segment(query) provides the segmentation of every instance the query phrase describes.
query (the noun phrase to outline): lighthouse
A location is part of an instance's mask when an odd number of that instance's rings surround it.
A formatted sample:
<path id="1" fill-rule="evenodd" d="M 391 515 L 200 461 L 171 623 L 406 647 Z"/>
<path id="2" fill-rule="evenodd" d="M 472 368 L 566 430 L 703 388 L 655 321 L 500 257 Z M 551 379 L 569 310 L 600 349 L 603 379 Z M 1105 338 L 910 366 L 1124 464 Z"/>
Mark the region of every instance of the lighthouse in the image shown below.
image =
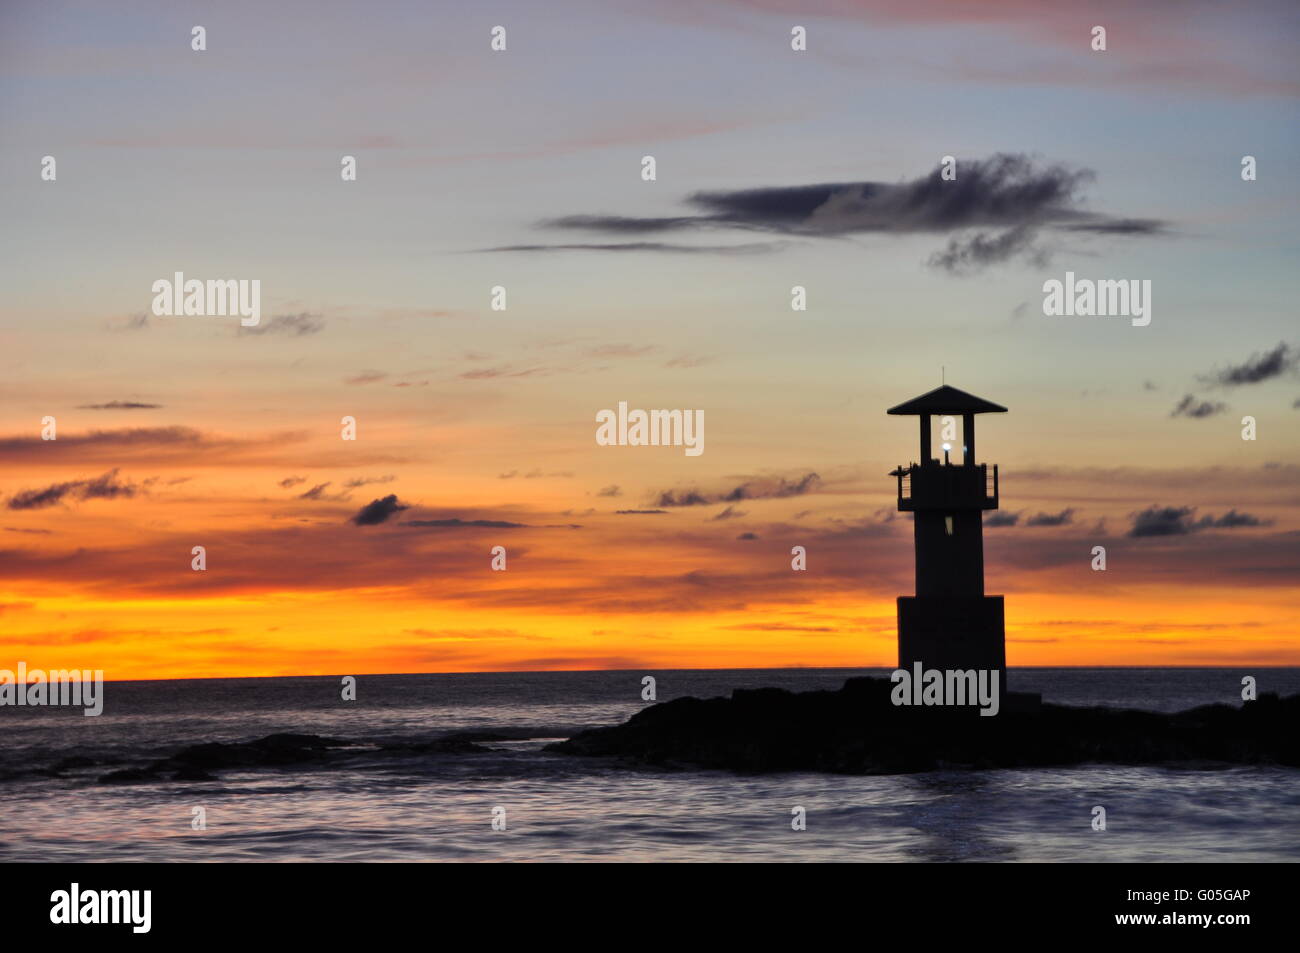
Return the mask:
<path id="1" fill-rule="evenodd" d="M 890 472 L 897 480 L 898 510 L 914 514 L 915 595 L 897 598 L 899 667 L 910 671 L 916 662 L 926 669 L 957 670 L 997 670 L 1005 686 L 1004 597 L 985 595 L 983 572 L 982 512 L 999 508 L 998 466 L 976 462 L 975 416 L 987 413 L 1005 413 L 1007 408 L 947 385 L 888 409 L 887 414 L 919 417 L 919 460 Z M 938 418 L 942 446 L 936 450 L 932 444 L 932 421 Z"/>

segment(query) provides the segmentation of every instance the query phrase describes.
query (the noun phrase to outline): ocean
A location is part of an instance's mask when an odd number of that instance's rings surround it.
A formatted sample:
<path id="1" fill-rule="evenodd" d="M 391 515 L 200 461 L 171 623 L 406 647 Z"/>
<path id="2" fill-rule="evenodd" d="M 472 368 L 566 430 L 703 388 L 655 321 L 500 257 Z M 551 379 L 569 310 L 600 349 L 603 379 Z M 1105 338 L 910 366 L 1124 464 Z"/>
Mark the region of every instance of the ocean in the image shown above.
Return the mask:
<path id="1" fill-rule="evenodd" d="M 642 677 L 654 675 L 659 700 L 726 695 L 734 688 L 836 689 L 850 676 L 888 674 L 888 670 L 796 669 L 514 673 L 358 676 L 356 701 L 341 701 L 340 676 L 106 682 L 104 714 L 91 718 L 77 709 L 0 707 L 0 861 L 1035 861 L 1039 862 L 1296 861 L 1300 855 L 1300 770 L 1275 767 L 1162 768 L 1099 765 L 1043 770 L 940 771 L 900 776 L 854 777 L 804 773 L 744 776 L 718 771 L 649 769 L 541 751 L 545 745 L 587 727 L 618 723 L 642 708 Z M 1262 692 L 1300 693 L 1300 668 L 1012 669 L 1012 690 L 1040 692 L 1048 702 L 1172 711 L 1215 702 L 1240 704 L 1241 676 L 1254 675 Z M 279 732 L 309 733 L 346 740 L 351 746 L 323 765 L 222 770 L 216 780 L 101 783 L 99 778 L 205 742 L 246 742 Z M 419 743 L 464 733 L 494 750 L 484 753 L 391 751 L 378 746 Z M 1092 830 L 1094 806 L 1106 808 L 1106 831 Z M 804 808 L 807 829 L 792 830 L 793 809 Z"/>

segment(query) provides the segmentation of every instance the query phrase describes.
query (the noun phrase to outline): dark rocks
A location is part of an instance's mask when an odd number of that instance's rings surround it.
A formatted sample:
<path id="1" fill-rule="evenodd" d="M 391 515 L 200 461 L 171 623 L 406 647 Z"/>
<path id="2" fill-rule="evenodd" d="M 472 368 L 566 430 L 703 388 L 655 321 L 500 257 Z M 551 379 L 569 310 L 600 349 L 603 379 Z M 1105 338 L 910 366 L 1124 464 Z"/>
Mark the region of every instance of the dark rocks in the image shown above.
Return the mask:
<path id="1" fill-rule="evenodd" d="M 164 781 L 193 782 L 213 781 L 219 779 L 213 772 L 232 769 L 281 769 L 326 767 L 350 757 L 443 754 L 457 755 L 486 753 L 492 750 L 462 738 L 452 736 L 427 742 L 358 746 L 354 742 L 309 734 L 279 733 L 249 742 L 235 743 L 211 742 L 188 747 L 168 757 L 156 760 L 147 765 L 116 770 L 99 777 L 99 783 L 139 783 Z"/>
<path id="2" fill-rule="evenodd" d="M 197 769 L 212 769 L 250 767 L 280 767 L 322 760 L 330 750 L 348 746 L 349 742 L 308 734 L 279 733 L 251 742 L 232 744 L 210 743 L 189 747 L 159 763 Z"/>
<path id="3" fill-rule="evenodd" d="M 212 770 L 236 768 L 285 767 L 323 761 L 331 750 L 348 746 L 349 742 L 307 734 L 279 733 L 249 742 L 229 744 L 212 742 L 188 747 L 167 758 L 157 760 L 146 766 L 114 771 L 101 777 L 99 783 L 136 783 L 170 779 L 176 781 L 206 781 L 215 780 Z"/>
<path id="4" fill-rule="evenodd" d="M 591 729 L 545 749 L 568 754 L 617 757 L 645 764 L 664 765 L 682 764 L 747 772 L 814 771 L 854 774 L 908 773 L 946 768 L 1046 767 L 1098 762 L 1137 765 L 1177 762 L 1272 763 L 1300 767 L 1300 694 L 1283 699 L 1269 694 L 1240 708 L 1217 704 L 1171 715 L 1133 710 L 1036 705 L 1022 695 L 994 717 L 980 716 L 977 708 L 894 706 L 890 699 L 892 684 L 884 678 L 854 678 L 838 691 L 793 693 L 780 689 L 736 690 L 729 699 L 684 698 L 648 707 L 619 726 Z"/>

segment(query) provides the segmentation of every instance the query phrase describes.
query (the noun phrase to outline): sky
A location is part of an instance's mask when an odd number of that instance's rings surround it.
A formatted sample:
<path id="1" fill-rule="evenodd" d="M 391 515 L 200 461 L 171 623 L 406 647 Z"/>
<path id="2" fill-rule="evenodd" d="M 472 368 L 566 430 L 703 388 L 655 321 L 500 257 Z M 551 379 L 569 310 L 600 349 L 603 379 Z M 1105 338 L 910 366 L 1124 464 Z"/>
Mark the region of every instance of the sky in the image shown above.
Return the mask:
<path id="1" fill-rule="evenodd" d="M 897 508 L 891 468 L 917 459 L 915 422 L 884 410 L 945 382 L 1010 408 L 979 420 L 979 458 L 999 465 L 1002 510 L 985 518 L 986 592 L 1005 595 L 1009 665 L 1300 665 L 1300 339 L 1296 321 L 1300 8 L 1285 2 L 773 0 L 513 3 L 141 3 L 110 11 L 96 3 L 6 1 L 0 21 L 0 667 L 101 668 L 107 679 L 606 668 L 893 666 L 897 596 L 913 593 L 911 523 Z M 705 449 L 598 445 L 596 413 L 627 406 L 704 411 Z M 1151 319 L 1043 315 L 1044 284 L 1066 276 L 1151 281 Z M 180 271 L 188 278 L 260 280 L 262 317 L 155 315 L 152 283 Z M 807 549 L 807 570 L 791 569 L 793 546 Z M 1092 570 L 1094 546 L 1106 547 L 1107 570 Z"/>

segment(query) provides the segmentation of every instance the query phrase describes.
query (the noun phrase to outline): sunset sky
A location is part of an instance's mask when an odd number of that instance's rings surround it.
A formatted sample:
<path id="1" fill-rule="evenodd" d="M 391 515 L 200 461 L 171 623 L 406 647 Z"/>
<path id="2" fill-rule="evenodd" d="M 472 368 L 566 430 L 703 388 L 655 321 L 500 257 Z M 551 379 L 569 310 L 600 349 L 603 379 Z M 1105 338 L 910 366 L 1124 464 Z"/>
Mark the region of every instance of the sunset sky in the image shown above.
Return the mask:
<path id="1" fill-rule="evenodd" d="M 1002 511 L 985 529 L 986 591 L 1005 595 L 1009 665 L 1300 665 L 1300 336 L 1297 332 L 1300 6 L 1290 2 L 851 0 L 564 0 L 554 3 L 85 3 L 8 0 L 0 15 L 0 667 L 101 668 L 111 678 L 606 668 L 880 666 L 895 664 L 895 597 L 913 592 L 911 523 L 895 510 L 893 467 L 917 459 L 915 422 L 884 410 L 946 382 L 1010 408 L 979 420 L 979 458 L 1000 465 Z M 262 324 L 241 330 L 237 316 L 155 317 L 151 284 L 180 270 L 189 278 L 260 279 Z M 595 414 L 618 406 L 704 410 L 706 448 L 597 446 Z M 1152 281 L 1152 318 L 1043 316 L 1043 284 L 1065 276 Z M 942 156 L 957 157 L 957 181 L 938 179 Z M 793 545 L 808 548 L 808 571 L 790 570 Z M 342 156 L 357 157 L 357 181 L 341 181 Z M 1093 25 L 1107 27 L 1107 51 L 1090 49 Z M 507 548 L 508 570 L 490 570 L 492 547 Z M 807 51 L 791 50 L 792 26 L 807 28 Z M 507 288 L 507 311 L 490 309 L 492 287 Z M 358 440 L 340 439 L 343 416 L 357 418 Z M 1107 572 L 1089 568 L 1096 545 L 1107 547 Z M 790 309 L 794 285 L 807 288 L 807 311 Z M 207 571 L 190 569 L 194 545 L 207 548 Z M 506 52 L 488 46 L 496 24 L 507 29 Z M 206 28 L 206 51 L 191 50 L 192 26 Z M 57 180 L 41 180 L 42 157 L 56 158 Z M 644 155 L 656 157 L 657 180 L 641 180 Z M 1256 157 L 1258 180 L 1242 181 L 1245 155 Z M 57 419 L 57 440 L 41 440 L 43 417 Z M 1244 415 L 1256 418 L 1257 440 L 1241 439 Z"/>

